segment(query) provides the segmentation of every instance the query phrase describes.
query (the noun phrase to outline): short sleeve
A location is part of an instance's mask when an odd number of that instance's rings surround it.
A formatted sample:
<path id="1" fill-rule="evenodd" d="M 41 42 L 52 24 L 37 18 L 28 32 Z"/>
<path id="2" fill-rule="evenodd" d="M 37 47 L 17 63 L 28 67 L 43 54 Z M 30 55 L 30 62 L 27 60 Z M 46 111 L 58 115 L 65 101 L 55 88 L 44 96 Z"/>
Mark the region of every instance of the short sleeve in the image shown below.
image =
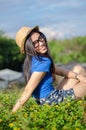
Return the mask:
<path id="1" fill-rule="evenodd" d="M 34 63 L 32 65 L 32 72 L 49 72 L 50 71 L 51 61 L 49 58 L 43 58 L 42 60 L 38 60 L 36 59 Z"/>

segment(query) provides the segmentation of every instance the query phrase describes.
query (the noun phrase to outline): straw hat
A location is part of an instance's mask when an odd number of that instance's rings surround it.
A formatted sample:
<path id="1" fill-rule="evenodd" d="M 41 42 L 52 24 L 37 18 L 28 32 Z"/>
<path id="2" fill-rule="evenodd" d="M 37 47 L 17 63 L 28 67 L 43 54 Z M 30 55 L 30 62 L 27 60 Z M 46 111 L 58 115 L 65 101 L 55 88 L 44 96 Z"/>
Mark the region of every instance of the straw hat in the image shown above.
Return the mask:
<path id="1" fill-rule="evenodd" d="M 24 53 L 24 44 L 27 37 L 32 31 L 36 29 L 37 30 L 39 30 L 39 27 L 37 26 L 33 27 L 35 28 L 31 28 L 29 27 L 25 26 L 21 28 L 20 28 L 16 35 L 16 42 L 19 47 L 20 47 L 21 53 Z"/>

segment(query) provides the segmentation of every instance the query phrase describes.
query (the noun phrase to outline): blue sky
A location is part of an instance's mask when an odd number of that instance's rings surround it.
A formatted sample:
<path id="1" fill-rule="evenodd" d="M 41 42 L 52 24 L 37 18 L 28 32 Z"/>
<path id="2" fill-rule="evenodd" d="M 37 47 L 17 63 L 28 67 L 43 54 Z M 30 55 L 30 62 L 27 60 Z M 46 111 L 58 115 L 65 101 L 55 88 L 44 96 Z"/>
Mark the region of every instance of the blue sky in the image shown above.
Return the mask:
<path id="1" fill-rule="evenodd" d="M 40 31 L 44 32 L 47 36 L 48 39 L 53 38 L 60 39 L 65 38 L 69 38 L 77 36 L 86 36 L 86 0 L 0 0 L 0 30 L 3 30 L 7 36 L 14 38 L 18 29 L 23 26 L 35 27 L 33 26 L 38 25 L 39 25 L 40 29 Z"/>

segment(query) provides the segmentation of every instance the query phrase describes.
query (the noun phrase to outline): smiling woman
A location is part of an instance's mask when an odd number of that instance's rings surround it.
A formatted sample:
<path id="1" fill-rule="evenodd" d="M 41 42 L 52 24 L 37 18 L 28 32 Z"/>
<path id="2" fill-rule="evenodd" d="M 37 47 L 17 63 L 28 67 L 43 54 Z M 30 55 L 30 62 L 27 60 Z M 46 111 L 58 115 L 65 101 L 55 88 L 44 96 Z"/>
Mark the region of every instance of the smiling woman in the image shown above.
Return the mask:
<path id="1" fill-rule="evenodd" d="M 40 32 L 38 33 L 41 35 L 39 35 L 37 40 L 33 41 L 32 42 L 35 48 L 37 48 L 39 46 L 40 42 L 42 42 L 46 40 L 46 38 L 44 34 Z M 37 32 L 36 36 L 38 34 Z"/>
<path id="2" fill-rule="evenodd" d="M 36 32 L 35 30 L 34 34 L 32 31 L 31 36 L 32 43 L 35 49 L 35 51 L 41 54 L 43 54 L 47 52 L 47 49 L 46 38 L 44 34 L 40 32 Z"/>
<path id="3" fill-rule="evenodd" d="M 17 32 L 16 37 L 16 42 L 18 46 L 19 46 L 22 53 L 25 53 L 26 59 L 25 57 L 24 66 L 24 73 L 27 85 L 26 83 L 26 85 L 24 91 L 21 96 L 20 98 L 14 106 L 12 111 L 16 111 L 18 109 L 22 106 L 23 106 L 25 102 L 29 99 L 31 95 L 33 96 L 36 102 L 36 103 L 41 105 L 46 104 L 50 105 L 53 103 L 57 104 L 62 102 L 66 99 L 64 98 L 69 99 L 70 97 L 70 100 L 81 98 L 85 96 L 86 94 L 86 73 L 83 67 L 79 66 L 75 66 L 70 70 L 63 69 L 57 66 L 55 66 L 52 58 L 50 54 L 50 53 L 46 37 L 43 33 L 39 31 L 39 27 L 37 26 L 33 28 L 27 27 L 23 27 Z M 59 83 L 57 87 L 55 87 L 54 88 L 53 83 L 55 80 L 55 75 L 59 75 L 64 77 L 62 81 Z"/>

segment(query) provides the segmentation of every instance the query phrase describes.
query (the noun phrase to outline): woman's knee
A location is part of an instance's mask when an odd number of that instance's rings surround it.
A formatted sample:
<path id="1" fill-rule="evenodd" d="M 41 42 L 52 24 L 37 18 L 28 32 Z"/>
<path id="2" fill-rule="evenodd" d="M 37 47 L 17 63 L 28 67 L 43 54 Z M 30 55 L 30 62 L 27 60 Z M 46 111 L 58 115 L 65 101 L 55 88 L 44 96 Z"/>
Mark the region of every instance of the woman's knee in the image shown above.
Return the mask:
<path id="1" fill-rule="evenodd" d="M 73 67 L 72 71 L 77 72 L 75 73 L 82 74 L 80 73 L 84 74 L 85 73 L 85 69 L 80 65 L 77 65 Z"/>
<path id="2" fill-rule="evenodd" d="M 78 84 L 73 88 L 76 99 L 83 98 L 85 95 L 86 97 L 86 84 L 80 83 Z"/>

